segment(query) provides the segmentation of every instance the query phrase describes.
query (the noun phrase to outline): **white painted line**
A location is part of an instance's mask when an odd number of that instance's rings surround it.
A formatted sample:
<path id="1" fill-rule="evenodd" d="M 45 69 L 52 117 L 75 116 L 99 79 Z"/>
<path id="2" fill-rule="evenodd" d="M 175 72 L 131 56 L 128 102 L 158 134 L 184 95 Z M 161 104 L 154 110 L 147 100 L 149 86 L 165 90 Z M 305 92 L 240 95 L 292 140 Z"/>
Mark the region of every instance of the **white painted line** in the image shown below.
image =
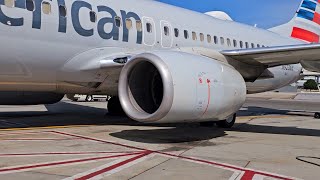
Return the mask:
<path id="1" fill-rule="evenodd" d="M 152 157 L 156 155 L 157 154 L 151 154 L 146 156 L 145 156 L 136 160 L 111 170 L 106 172 L 102 174 L 100 174 L 92 178 L 89 179 L 91 180 L 98 180 L 116 173 L 121 171 L 134 165 L 144 161 L 147 159 Z M 112 166 L 116 164 L 120 163 L 128 159 L 130 159 L 131 155 L 129 158 L 125 157 L 126 158 L 120 158 L 116 160 L 106 164 L 90 170 L 82 173 L 77 174 L 71 177 L 62 180 L 72 180 L 80 178 L 85 176 L 102 170 Z"/>

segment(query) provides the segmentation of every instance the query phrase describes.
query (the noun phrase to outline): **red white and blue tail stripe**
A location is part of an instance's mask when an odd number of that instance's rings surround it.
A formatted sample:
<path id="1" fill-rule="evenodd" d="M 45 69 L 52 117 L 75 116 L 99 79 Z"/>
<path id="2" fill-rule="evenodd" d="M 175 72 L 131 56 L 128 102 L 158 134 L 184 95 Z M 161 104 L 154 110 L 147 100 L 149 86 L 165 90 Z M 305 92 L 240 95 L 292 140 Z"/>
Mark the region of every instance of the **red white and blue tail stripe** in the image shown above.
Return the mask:
<path id="1" fill-rule="evenodd" d="M 320 38 L 318 31 L 320 30 L 315 30 L 316 28 L 320 29 L 320 8 L 319 4 L 320 0 L 315 0 L 317 1 L 311 0 L 303 0 L 299 9 L 296 16 L 296 21 L 297 19 L 295 26 L 293 27 L 291 37 L 303 40 L 309 42 L 318 43 L 320 39 Z"/>
<path id="2" fill-rule="evenodd" d="M 283 35 L 290 36 L 297 39 L 302 40 L 306 42 L 313 43 L 319 43 L 320 41 L 320 0 L 303 0 L 300 5 L 298 10 L 297 11 L 295 16 L 290 22 L 283 25 L 278 26 L 271 29 L 270 30 Z"/>

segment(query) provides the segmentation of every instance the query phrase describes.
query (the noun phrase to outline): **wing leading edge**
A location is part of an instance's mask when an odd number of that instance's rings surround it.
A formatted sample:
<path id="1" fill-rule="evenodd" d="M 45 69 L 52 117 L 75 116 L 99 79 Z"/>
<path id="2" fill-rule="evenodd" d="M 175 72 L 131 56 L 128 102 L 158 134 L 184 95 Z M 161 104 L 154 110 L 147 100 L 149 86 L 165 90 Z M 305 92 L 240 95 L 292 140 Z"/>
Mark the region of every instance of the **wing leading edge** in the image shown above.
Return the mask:
<path id="1" fill-rule="evenodd" d="M 301 63 L 305 68 L 311 71 L 316 71 L 320 72 L 320 44 L 303 44 L 301 45 L 280 46 L 263 48 L 249 49 L 230 50 L 220 51 L 223 55 L 238 61 L 251 65 L 263 65 L 267 67 L 272 67 L 282 65 Z"/>

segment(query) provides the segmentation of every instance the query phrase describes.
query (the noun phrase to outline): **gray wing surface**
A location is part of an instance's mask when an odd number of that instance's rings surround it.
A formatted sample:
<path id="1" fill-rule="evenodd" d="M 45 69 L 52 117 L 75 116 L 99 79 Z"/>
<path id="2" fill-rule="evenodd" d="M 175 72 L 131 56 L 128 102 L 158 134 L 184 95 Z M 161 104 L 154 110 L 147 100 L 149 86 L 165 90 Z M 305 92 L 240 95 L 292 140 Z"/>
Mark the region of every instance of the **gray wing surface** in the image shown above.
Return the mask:
<path id="1" fill-rule="evenodd" d="M 229 50 L 221 51 L 223 55 L 238 61 L 251 65 L 263 65 L 267 67 L 272 67 L 282 65 L 301 63 L 306 69 L 313 71 L 320 71 L 320 44 L 306 44 L 302 45 L 298 45 L 282 46 L 262 48 L 250 49 Z"/>

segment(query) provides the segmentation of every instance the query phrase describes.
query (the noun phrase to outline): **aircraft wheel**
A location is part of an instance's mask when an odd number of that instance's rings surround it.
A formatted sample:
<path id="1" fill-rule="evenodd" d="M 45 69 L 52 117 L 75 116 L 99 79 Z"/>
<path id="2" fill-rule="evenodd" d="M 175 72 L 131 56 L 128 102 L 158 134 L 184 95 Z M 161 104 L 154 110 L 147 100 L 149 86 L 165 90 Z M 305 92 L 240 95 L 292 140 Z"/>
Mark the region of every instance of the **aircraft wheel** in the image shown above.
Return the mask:
<path id="1" fill-rule="evenodd" d="M 236 114 L 233 115 L 225 120 L 220 121 L 216 122 L 217 126 L 219 127 L 226 128 L 230 128 L 235 124 L 236 118 Z"/>
<path id="2" fill-rule="evenodd" d="M 123 110 L 120 102 L 118 97 L 114 96 L 112 97 L 108 100 L 107 108 L 109 113 L 109 114 L 114 115 L 125 115 L 124 111 Z"/>
<path id="3" fill-rule="evenodd" d="M 92 101 L 93 100 L 93 96 L 91 95 L 87 95 L 85 100 L 88 102 Z"/>
<path id="4" fill-rule="evenodd" d="M 318 111 L 316 114 L 315 112 L 314 118 L 319 119 L 320 119 L 320 113 Z"/>

